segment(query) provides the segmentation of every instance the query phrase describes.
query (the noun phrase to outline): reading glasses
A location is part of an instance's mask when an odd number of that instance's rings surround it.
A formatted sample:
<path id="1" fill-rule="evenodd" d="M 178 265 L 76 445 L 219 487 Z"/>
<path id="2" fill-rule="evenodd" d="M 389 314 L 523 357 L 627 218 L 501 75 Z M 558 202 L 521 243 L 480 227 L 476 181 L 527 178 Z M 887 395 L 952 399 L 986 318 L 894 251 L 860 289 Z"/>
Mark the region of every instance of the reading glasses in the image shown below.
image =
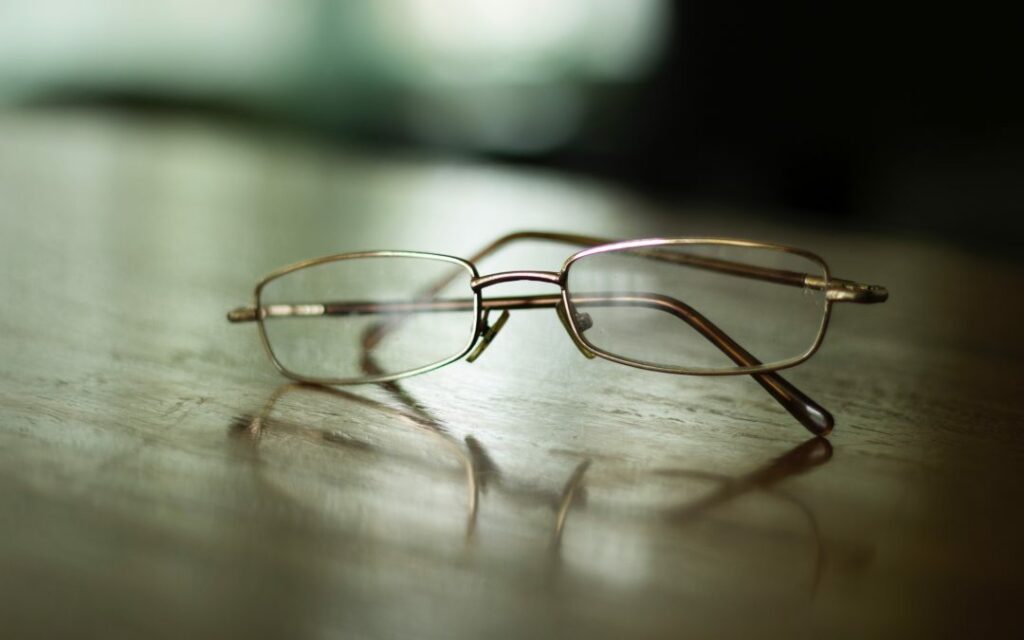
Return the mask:
<path id="1" fill-rule="evenodd" d="M 256 284 L 253 305 L 228 312 L 230 322 L 256 322 L 263 346 L 278 370 L 289 378 L 314 384 L 341 385 L 390 381 L 431 371 L 465 357 L 471 362 L 480 356 L 504 325 L 513 309 L 554 309 L 575 345 L 586 358 L 598 357 L 641 369 L 682 375 L 750 375 L 811 433 L 826 436 L 834 425 L 834 416 L 782 377 L 778 371 L 804 362 L 820 348 L 834 303 L 878 303 L 888 299 L 886 288 L 833 277 L 823 259 L 808 251 L 776 244 L 724 238 L 659 238 L 614 242 L 581 235 L 527 231 L 503 236 L 467 260 L 446 255 L 409 251 L 372 251 L 340 254 L 299 262 L 274 271 Z M 557 242 L 586 247 L 570 256 L 558 271 L 510 271 L 480 275 L 475 263 L 510 243 L 525 240 Z M 520 281 L 542 282 L 557 288 L 553 294 L 483 298 L 485 288 Z"/>

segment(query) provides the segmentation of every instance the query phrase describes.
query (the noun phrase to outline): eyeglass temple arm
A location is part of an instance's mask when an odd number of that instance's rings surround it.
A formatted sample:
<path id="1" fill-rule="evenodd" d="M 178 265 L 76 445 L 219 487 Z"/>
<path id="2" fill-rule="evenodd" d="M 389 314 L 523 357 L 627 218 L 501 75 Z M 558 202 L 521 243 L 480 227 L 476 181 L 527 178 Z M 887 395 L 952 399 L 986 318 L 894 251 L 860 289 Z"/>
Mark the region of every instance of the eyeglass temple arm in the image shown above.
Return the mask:
<path id="1" fill-rule="evenodd" d="M 641 306 L 670 313 L 685 322 L 741 367 L 755 367 L 763 364 L 706 317 L 685 303 L 669 296 L 650 293 L 623 294 L 602 293 L 574 297 L 574 307 L 601 306 Z M 407 314 L 413 312 L 438 312 L 472 310 L 474 301 L 470 299 L 454 299 L 399 302 L 340 302 L 268 305 L 261 309 L 262 317 L 307 317 L 349 315 Z M 827 435 L 834 427 L 834 419 L 830 413 L 775 371 L 749 374 L 803 426 L 816 435 Z M 482 309 L 556 308 L 560 303 L 562 297 L 558 295 L 488 298 L 482 301 Z M 253 308 L 240 308 L 228 315 L 232 322 L 254 321 L 258 310 Z"/>
<path id="2" fill-rule="evenodd" d="M 849 302 L 867 304 L 884 302 L 888 297 L 887 289 L 883 286 L 866 284 L 844 279 L 835 278 L 825 279 L 811 274 L 747 264 L 738 262 L 663 250 L 656 247 L 647 249 L 633 249 L 630 253 L 659 261 L 685 265 L 733 275 L 787 285 L 826 291 L 826 297 L 833 302 Z M 469 261 L 475 263 L 511 243 L 524 240 L 556 242 L 580 246 L 596 246 L 615 242 L 609 239 L 583 235 L 529 230 L 513 233 L 500 237 L 472 256 Z"/>
<path id="3" fill-rule="evenodd" d="M 827 281 L 820 277 L 732 262 L 652 249 L 646 253 L 654 259 L 672 262 L 761 279 L 774 282 L 826 291 L 826 298 L 833 302 L 850 302 L 864 304 L 881 303 L 888 299 L 888 290 L 884 286 L 865 284 L 845 279 L 831 278 Z M 811 399 L 777 373 L 770 372 L 759 374 L 752 374 L 756 381 L 807 429 L 817 435 L 827 435 L 834 427 L 834 419 L 829 412 Z M 524 230 L 499 237 L 472 256 L 469 261 L 474 264 L 511 243 L 522 241 L 548 241 L 580 246 L 596 246 L 611 243 L 610 239 L 578 234 L 529 230 Z M 446 285 L 447 281 L 433 290 L 438 291 Z"/>
<path id="4" fill-rule="evenodd" d="M 758 367 L 763 363 L 740 345 L 705 316 L 687 304 L 672 297 L 650 293 L 626 295 L 599 295 L 590 300 L 585 296 L 574 296 L 573 305 L 577 307 L 617 305 L 642 306 L 670 313 L 685 322 L 704 337 L 740 367 Z M 750 374 L 761 387 L 766 391 L 811 433 L 820 436 L 828 435 L 834 427 L 834 416 L 775 371 Z"/>

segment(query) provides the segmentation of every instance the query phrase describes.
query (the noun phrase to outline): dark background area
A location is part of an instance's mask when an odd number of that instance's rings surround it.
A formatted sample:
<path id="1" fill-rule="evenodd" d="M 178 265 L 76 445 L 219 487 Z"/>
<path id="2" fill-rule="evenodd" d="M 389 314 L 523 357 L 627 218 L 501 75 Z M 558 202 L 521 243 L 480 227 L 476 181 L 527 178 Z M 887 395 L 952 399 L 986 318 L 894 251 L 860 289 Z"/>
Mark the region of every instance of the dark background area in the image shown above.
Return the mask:
<path id="1" fill-rule="evenodd" d="M 720 1 L 679 3 L 672 12 L 673 28 L 665 56 L 650 79 L 621 100 L 610 100 L 589 120 L 584 134 L 572 147 L 537 160 L 604 176 L 667 196 L 739 205 L 842 227 L 871 228 L 942 238 L 984 250 L 1017 251 L 1024 236 L 1024 126 L 1018 88 L 1020 74 L 1012 23 L 957 7 L 874 7 L 859 3 L 752 3 Z"/>

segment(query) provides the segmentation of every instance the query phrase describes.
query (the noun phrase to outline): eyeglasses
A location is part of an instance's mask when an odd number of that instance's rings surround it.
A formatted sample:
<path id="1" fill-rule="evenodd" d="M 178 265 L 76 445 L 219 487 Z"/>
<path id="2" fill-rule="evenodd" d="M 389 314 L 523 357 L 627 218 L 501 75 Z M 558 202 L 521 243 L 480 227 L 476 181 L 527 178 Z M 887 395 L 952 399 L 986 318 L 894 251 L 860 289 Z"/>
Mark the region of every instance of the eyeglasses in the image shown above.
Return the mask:
<path id="1" fill-rule="evenodd" d="M 314 384 L 341 385 L 390 381 L 431 371 L 465 357 L 471 362 L 477 359 L 503 327 L 512 310 L 554 308 L 578 350 L 588 359 L 598 357 L 641 369 L 684 375 L 750 375 L 812 433 L 825 436 L 835 424 L 832 415 L 776 372 L 803 362 L 820 348 L 834 302 L 875 303 L 888 299 L 886 288 L 832 277 L 825 262 L 813 253 L 792 247 L 744 240 L 709 238 L 662 238 L 614 242 L 578 235 L 528 231 L 501 237 L 468 260 L 439 254 L 407 251 L 369 251 L 328 256 L 285 266 L 262 279 L 255 288 L 254 305 L 229 311 L 229 322 L 257 322 L 262 343 L 277 369 L 289 378 Z M 474 263 L 511 243 L 524 240 L 549 241 L 588 247 L 570 256 L 559 271 L 507 271 L 480 276 Z M 483 298 L 483 290 L 494 285 L 531 280 L 559 287 L 555 294 Z"/>

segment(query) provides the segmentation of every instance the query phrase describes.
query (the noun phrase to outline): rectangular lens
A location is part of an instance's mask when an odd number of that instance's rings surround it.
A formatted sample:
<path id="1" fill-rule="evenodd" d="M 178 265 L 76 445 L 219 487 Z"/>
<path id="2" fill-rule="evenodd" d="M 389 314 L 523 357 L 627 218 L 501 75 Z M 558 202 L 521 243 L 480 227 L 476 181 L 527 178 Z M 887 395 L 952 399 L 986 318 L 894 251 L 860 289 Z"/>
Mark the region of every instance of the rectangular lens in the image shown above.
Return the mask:
<path id="1" fill-rule="evenodd" d="M 304 267 L 266 281 L 258 293 L 262 329 L 276 361 L 291 373 L 304 378 L 342 382 L 358 382 L 373 378 L 399 375 L 442 364 L 463 355 L 472 342 L 476 320 L 475 295 L 470 285 L 473 274 L 468 264 L 445 258 L 419 254 L 344 257 Z"/>
<path id="2" fill-rule="evenodd" d="M 575 312 L 588 314 L 591 322 L 577 323 L 584 341 L 599 352 L 642 365 L 700 373 L 724 373 L 763 365 L 776 366 L 802 357 L 811 351 L 823 329 L 827 305 L 825 288 L 826 268 L 819 260 L 775 248 L 743 246 L 721 242 L 671 243 L 587 254 L 570 263 L 566 287 Z"/>

